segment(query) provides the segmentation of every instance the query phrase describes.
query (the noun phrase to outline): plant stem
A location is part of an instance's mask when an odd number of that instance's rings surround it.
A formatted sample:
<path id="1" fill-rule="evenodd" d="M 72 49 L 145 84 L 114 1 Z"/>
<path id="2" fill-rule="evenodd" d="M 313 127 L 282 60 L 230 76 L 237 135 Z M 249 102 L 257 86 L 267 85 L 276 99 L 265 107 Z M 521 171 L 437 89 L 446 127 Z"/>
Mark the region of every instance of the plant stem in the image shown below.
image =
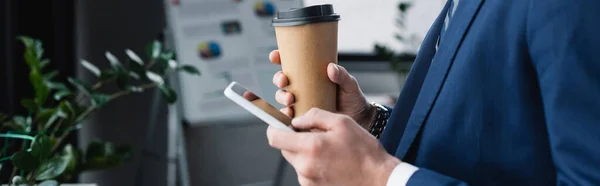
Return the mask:
<path id="1" fill-rule="evenodd" d="M 148 70 L 155 64 L 155 61 L 153 60 L 151 60 L 147 63 L 146 64 L 145 69 Z"/>
<path id="2" fill-rule="evenodd" d="M 60 128 L 60 127 L 64 121 L 64 118 L 63 118 L 60 120 L 59 121 L 55 126 L 54 129 L 51 134 L 51 138 L 54 138 L 55 134 L 56 133 L 57 133 Z"/>
<path id="3" fill-rule="evenodd" d="M 53 152 L 56 151 L 56 150 L 60 145 L 66 136 L 69 136 L 67 135 L 71 132 L 64 132 L 64 134 L 63 132 L 59 138 L 58 138 L 51 151 Z"/>
<path id="4" fill-rule="evenodd" d="M 11 159 L 12 157 L 13 156 L 8 156 L 10 157 L 7 157 L 0 159 L 0 162 L 6 161 Z"/>
<path id="5" fill-rule="evenodd" d="M 96 90 L 97 89 L 103 86 L 103 82 L 100 81 L 100 82 L 95 83 L 92 87 L 92 89 Z"/>
<path id="6" fill-rule="evenodd" d="M 83 92 L 79 92 L 75 99 L 76 102 L 80 102 L 83 97 L 85 94 Z"/>
<path id="7" fill-rule="evenodd" d="M 128 95 L 129 94 L 133 92 L 130 90 L 126 90 L 128 91 L 124 91 L 118 92 L 110 96 L 110 99 L 113 100 L 122 96 Z M 148 84 L 140 85 L 139 88 L 145 89 L 152 88 L 158 86 L 154 83 L 152 83 Z"/>
<path id="8" fill-rule="evenodd" d="M 100 81 L 96 83 L 93 86 L 92 84 L 92 89 L 95 90 L 99 89 L 100 88 L 107 83 L 116 80 L 116 78 L 109 78 L 111 79 L 107 79 L 103 81 Z"/>
<path id="9" fill-rule="evenodd" d="M 80 122 L 95 110 L 96 108 L 95 106 L 91 106 L 87 108 L 83 113 L 78 116 L 75 120 L 76 123 Z"/>

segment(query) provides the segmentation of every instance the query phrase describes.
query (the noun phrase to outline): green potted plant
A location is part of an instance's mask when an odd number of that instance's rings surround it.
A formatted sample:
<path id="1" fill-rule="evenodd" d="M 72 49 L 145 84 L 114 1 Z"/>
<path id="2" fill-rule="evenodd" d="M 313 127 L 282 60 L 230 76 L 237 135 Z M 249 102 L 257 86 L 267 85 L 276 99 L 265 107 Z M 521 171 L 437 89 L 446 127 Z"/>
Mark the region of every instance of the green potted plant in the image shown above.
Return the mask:
<path id="1" fill-rule="evenodd" d="M 149 60 L 145 62 L 135 53 L 129 49 L 125 51 L 129 59 L 122 62 L 109 52 L 105 53 L 111 68 L 101 70 L 87 61 L 82 61 L 81 65 L 97 77 L 94 84 L 88 84 L 70 77 L 66 82 L 61 82 L 54 79 L 59 72 L 46 69 L 51 60 L 43 58 L 43 50 L 41 41 L 27 37 L 18 37 L 25 46 L 24 58 L 29 68 L 29 79 L 34 91 L 34 97 L 21 100 L 21 105 L 28 110 L 28 114 L 10 116 L 0 113 L 0 170 L 6 163 L 12 163 L 13 167 L 10 183 L 17 185 L 42 185 L 47 186 L 56 185 L 60 182 L 70 182 L 79 174 L 84 171 L 113 168 L 124 164 L 132 158 L 132 148 L 125 144 L 114 144 L 110 142 L 94 141 L 88 144 L 86 149 L 78 149 L 64 140 L 69 135 L 82 127 L 82 122 L 92 113 L 110 102 L 127 95 L 145 91 L 149 89 L 158 88 L 163 98 L 172 105 L 177 99 L 177 93 L 169 86 L 168 79 L 173 73 L 181 71 L 185 73 L 200 75 L 199 71 L 192 66 L 179 64 L 173 59 L 175 55 L 172 51 L 166 49 L 157 41 L 152 42 L 148 48 Z M 113 83 L 119 87 L 118 91 L 110 93 L 99 91 L 102 86 Z"/>
<path id="2" fill-rule="evenodd" d="M 416 48 L 421 44 L 416 41 L 420 40 L 417 34 L 411 33 L 406 32 L 406 18 L 408 12 L 412 6 L 412 1 L 403 1 L 399 3 L 397 8 L 399 12 L 398 16 L 396 19 L 396 25 L 399 31 L 395 35 L 395 39 L 415 51 L 402 52 L 398 52 L 387 46 L 379 44 L 375 44 L 374 50 L 375 54 L 379 57 L 390 62 L 392 70 L 398 73 L 400 81 L 404 81 L 406 76 L 410 70 L 410 64 L 414 59 L 416 55 Z"/>

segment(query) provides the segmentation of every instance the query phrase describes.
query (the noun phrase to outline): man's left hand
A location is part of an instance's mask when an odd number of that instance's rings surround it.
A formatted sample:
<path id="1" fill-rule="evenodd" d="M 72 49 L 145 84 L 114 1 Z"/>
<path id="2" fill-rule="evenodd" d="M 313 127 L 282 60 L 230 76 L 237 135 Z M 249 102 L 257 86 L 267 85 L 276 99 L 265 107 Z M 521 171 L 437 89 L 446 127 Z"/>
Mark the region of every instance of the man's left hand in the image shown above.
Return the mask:
<path id="1" fill-rule="evenodd" d="M 296 170 L 299 182 L 302 186 L 329 185 L 360 186 L 364 185 L 375 186 L 385 186 L 390 175 L 395 166 L 399 164 L 400 160 L 388 154 L 375 138 L 348 116 L 333 113 L 318 109 L 312 109 L 304 115 L 294 119 L 291 124 L 297 129 L 319 132 L 289 132 L 270 127 L 267 130 L 268 141 L 271 146 L 280 150 L 286 159 Z"/>

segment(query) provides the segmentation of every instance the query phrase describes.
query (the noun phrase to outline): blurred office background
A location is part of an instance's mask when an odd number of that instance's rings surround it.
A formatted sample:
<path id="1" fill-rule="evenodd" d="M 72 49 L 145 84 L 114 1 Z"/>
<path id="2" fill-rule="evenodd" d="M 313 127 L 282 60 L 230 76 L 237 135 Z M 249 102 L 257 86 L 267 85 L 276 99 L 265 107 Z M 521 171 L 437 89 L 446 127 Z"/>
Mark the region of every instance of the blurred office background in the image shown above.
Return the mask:
<path id="1" fill-rule="evenodd" d="M 186 7 L 186 0 L 129 0 L 58 0 L 44 1 L 22 0 L 2 0 L 0 7 L 0 62 L 0 113 L 22 113 L 27 111 L 19 106 L 19 99 L 32 96 L 28 78 L 28 70 L 22 58 L 23 48 L 15 38 L 19 35 L 27 35 L 41 39 L 46 49 L 46 56 L 53 60 L 49 67 L 60 71 L 60 80 L 72 75 L 82 79 L 93 79 L 79 64 L 79 59 L 85 59 L 102 68 L 110 67 L 104 56 L 104 51 L 123 51 L 127 48 L 143 54 L 145 45 L 169 28 L 165 4 L 176 2 Z M 444 0 L 414 0 L 406 18 L 405 29 L 400 30 L 397 26 L 399 0 L 364 1 L 360 0 L 304 0 L 303 5 L 331 3 L 342 17 L 339 29 L 339 63 L 347 68 L 357 79 L 370 100 L 393 104 L 395 97 L 400 93 L 405 74 L 394 70 L 388 60 L 377 56 L 373 51 L 375 44 L 384 45 L 399 53 L 406 54 L 400 68 L 410 69 L 411 60 L 427 30 L 443 5 Z M 234 121 L 225 120 L 216 124 L 198 126 L 192 123 L 182 121 L 183 137 L 186 159 L 190 185 L 227 186 L 243 186 L 298 185 L 295 172 L 282 160 L 279 152 L 269 147 L 265 138 L 266 124 L 253 117 L 248 117 L 242 120 Z M 91 116 L 80 131 L 66 139 L 82 147 L 92 140 L 97 139 L 129 144 L 134 147 L 134 159 L 119 168 L 84 173 L 77 180 L 82 183 L 95 183 L 100 186 L 111 185 L 170 185 L 168 176 L 169 166 L 177 161 L 168 156 L 170 138 L 177 137 L 169 134 L 168 116 L 169 110 L 165 101 L 153 102 L 155 91 L 147 91 L 109 104 Z M 10 174 L 10 170 L 4 169 L 0 171 L 0 181 L 6 182 Z M 405 42 L 398 41 L 395 36 L 399 31 L 411 38 Z M 148 123 L 155 123 L 157 128 L 148 134 Z M 152 108 L 156 108 L 159 114 L 152 114 Z M 220 104 L 214 104 L 213 109 L 218 110 Z M 211 19 L 199 15 L 196 19 Z M 126 57 L 119 52 L 116 57 Z M 175 175 L 181 175 L 181 171 L 177 171 Z"/>

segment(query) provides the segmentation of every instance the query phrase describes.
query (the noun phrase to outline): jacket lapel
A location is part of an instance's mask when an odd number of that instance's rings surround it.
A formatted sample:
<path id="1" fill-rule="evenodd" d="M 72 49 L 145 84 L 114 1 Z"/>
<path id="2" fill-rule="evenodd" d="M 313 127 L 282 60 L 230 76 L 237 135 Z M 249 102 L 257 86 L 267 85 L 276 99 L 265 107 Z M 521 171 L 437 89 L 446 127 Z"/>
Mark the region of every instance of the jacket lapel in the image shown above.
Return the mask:
<path id="1" fill-rule="evenodd" d="M 480 8 L 483 0 L 462 0 L 458 6 L 453 18 L 450 23 L 441 41 L 437 52 L 434 56 L 420 91 L 408 122 L 396 151 L 396 156 L 402 159 L 406 154 L 426 120 L 438 96 L 440 91 L 443 86 L 449 70 L 452 65 L 455 56 L 472 22 Z"/>
<path id="2" fill-rule="evenodd" d="M 445 6 L 427 34 L 411 69 L 406 82 L 398 99 L 397 103 L 392 111 L 391 117 L 381 138 L 381 143 L 390 154 L 395 154 L 401 138 L 407 123 L 426 75 L 430 67 L 431 62 L 436 52 L 436 47 L 440 32 L 443 26 L 444 19 L 450 4 L 447 2 Z"/>

